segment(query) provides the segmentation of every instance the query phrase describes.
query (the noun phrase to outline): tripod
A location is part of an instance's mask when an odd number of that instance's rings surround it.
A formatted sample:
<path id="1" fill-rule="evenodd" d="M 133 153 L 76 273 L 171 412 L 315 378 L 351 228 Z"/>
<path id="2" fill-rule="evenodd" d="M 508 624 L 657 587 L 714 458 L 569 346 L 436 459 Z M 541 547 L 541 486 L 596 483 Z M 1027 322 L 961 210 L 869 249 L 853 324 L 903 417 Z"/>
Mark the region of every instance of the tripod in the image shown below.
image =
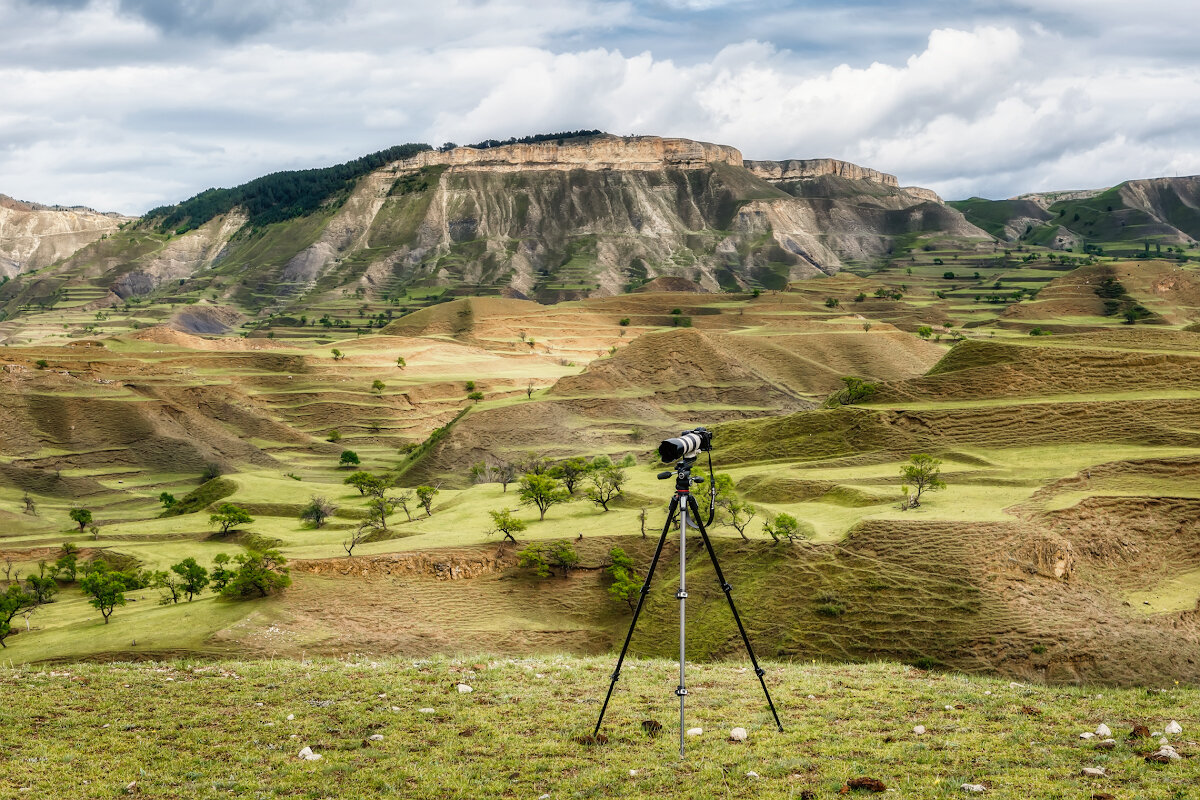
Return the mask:
<path id="1" fill-rule="evenodd" d="M 779 731 L 783 728 L 764 680 L 765 671 L 759 666 L 731 595 L 732 587 L 725 579 L 695 499 L 690 490 L 692 483 L 702 483 L 704 478 L 691 476 L 691 469 L 696 460 L 695 456 L 679 460 L 674 470 L 660 473 L 657 478 L 666 479 L 675 476 L 675 491 L 670 503 L 668 514 L 636 606 L 631 624 L 610 680 L 610 685 L 593 734 L 598 735 L 635 628 L 649 591 L 652 579 L 675 515 L 680 514 L 680 586 L 676 597 L 679 601 L 680 628 L 679 639 L 679 685 L 675 692 L 680 702 L 680 757 L 684 757 L 685 715 L 685 702 L 688 692 L 685 679 L 686 605 L 686 538 L 690 519 L 699 531 L 715 570 L 717 579 L 725 595 Z M 710 513 L 709 525 L 713 517 Z"/>

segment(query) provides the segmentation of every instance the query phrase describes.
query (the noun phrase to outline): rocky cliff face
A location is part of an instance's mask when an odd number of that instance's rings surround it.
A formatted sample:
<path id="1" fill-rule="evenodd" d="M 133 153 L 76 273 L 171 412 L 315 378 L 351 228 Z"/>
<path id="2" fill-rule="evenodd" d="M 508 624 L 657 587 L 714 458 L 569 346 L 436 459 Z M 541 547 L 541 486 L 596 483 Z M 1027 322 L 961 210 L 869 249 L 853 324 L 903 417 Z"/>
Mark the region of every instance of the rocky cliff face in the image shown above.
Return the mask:
<path id="1" fill-rule="evenodd" d="M 85 249 L 61 267 L 66 280 L 111 281 L 111 301 L 156 293 L 170 286 L 176 294 L 221 284 L 225 300 L 250 310 L 282 310 L 316 297 L 350 289 L 379 294 L 407 286 L 451 285 L 479 293 L 514 293 L 545 302 L 626 291 L 661 277 L 685 278 L 713 291 L 782 287 L 792 280 L 839 271 L 847 261 L 867 262 L 886 253 L 893 237 L 918 231 L 968 236 L 984 235 L 928 191 L 901 189 L 894 176 L 833 159 L 749 162 L 733 147 L 682 139 L 602 135 L 561 141 L 423 152 L 371 172 L 317 213 L 254 229 L 237 209 L 180 236 L 140 226 Z M 12 296 L 9 306 L 35 301 L 55 289 L 47 278 L 41 286 Z"/>
<path id="2" fill-rule="evenodd" d="M 0 194 L 0 274 L 10 277 L 46 266 L 73 254 L 86 245 L 117 230 L 122 223 L 131 219 L 120 215 L 100 213 L 88 208 L 49 206 L 19 201 Z"/>

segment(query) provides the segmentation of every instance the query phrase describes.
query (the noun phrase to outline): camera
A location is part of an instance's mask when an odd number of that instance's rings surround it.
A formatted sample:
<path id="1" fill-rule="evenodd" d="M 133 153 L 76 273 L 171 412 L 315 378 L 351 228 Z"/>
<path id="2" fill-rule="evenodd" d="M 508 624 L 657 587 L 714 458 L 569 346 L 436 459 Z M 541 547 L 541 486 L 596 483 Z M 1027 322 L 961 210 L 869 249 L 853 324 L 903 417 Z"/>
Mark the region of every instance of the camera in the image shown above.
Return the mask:
<path id="1" fill-rule="evenodd" d="M 693 430 L 682 432 L 680 436 L 663 440 L 658 447 L 658 451 L 660 458 L 664 463 L 686 458 L 695 458 L 701 452 L 712 451 L 712 432 L 703 427 L 698 427 Z"/>

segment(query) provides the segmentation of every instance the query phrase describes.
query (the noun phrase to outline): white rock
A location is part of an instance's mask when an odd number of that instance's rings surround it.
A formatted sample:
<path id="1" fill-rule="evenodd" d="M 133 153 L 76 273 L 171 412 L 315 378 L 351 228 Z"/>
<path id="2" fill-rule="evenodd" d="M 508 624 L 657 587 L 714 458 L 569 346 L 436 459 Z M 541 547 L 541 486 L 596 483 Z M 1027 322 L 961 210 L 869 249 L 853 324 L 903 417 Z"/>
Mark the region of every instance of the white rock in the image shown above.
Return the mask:
<path id="1" fill-rule="evenodd" d="M 741 727 L 734 727 L 730 733 L 730 738 L 735 741 L 745 741 L 748 737 L 748 733 L 746 729 Z"/>
<path id="2" fill-rule="evenodd" d="M 944 708 L 945 711 L 950 712 L 954 710 L 954 707 L 951 705 L 945 705 Z"/>
<path id="3" fill-rule="evenodd" d="M 1105 777 L 1106 773 L 1103 768 L 1093 767 L 1086 767 L 1081 770 L 1081 775 L 1088 777 Z"/>
<path id="4" fill-rule="evenodd" d="M 1096 736 L 1096 734 L 1092 732 L 1086 732 L 1079 734 L 1079 738 L 1086 740 L 1090 740 Z"/>
<path id="5" fill-rule="evenodd" d="M 1013 681 L 1009 685 L 1010 688 L 1024 688 L 1025 685 L 1021 683 Z"/>
<path id="6" fill-rule="evenodd" d="M 758 778 L 760 776 L 754 771 L 747 771 L 745 774 L 746 777 L 754 778 Z"/>
<path id="7" fill-rule="evenodd" d="M 435 713 L 435 708 L 420 708 L 418 713 L 429 714 Z"/>
<path id="8" fill-rule="evenodd" d="M 295 719 L 295 715 L 293 714 L 289 714 L 286 719 L 289 721 L 293 721 Z"/>
<path id="9" fill-rule="evenodd" d="M 384 736 L 380 734 L 373 734 L 368 737 L 368 740 L 373 741 L 384 741 Z"/>
<path id="10" fill-rule="evenodd" d="M 550 800 L 550 794 L 544 794 L 540 796 L 539 796 L 538 800 Z"/>
<path id="11" fill-rule="evenodd" d="M 299 752 L 298 757 L 305 760 L 312 761 L 322 760 L 322 755 L 313 752 L 310 747 L 306 746 Z"/>
<path id="12" fill-rule="evenodd" d="M 1095 735 L 1106 739 L 1112 735 L 1111 729 L 1105 724 L 1101 723 L 1095 730 Z"/>
<path id="13" fill-rule="evenodd" d="M 1174 748 L 1169 745 L 1160 746 L 1160 749 L 1150 756 L 1148 758 L 1163 760 L 1163 759 L 1173 761 L 1183 759 Z"/>
<path id="14" fill-rule="evenodd" d="M 703 729 L 699 727 L 691 728 L 686 730 L 686 735 L 691 736 L 699 736 L 703 734 Z"/>
<path id="15" fill-rule="evenodd" d="M 967 792 L 976 793 L 981 793 L 985 791 L 986 787 L 980 784 L 965 783 L 961 785 L 961 789 Z"/>
<path id="16" fill-rule="evenodd" d="M 632 777 L 636 777 L 638 775 L 639 771 L 640 770 L 634 769 L 630 769 L 628 774 Z"/>
<path id="17" fill-rule="evenodd" d="M 985 696 L 989 696 L 993 693 L 989 690 L 988 690 L 984 692 Z"/>
<path id="18" fill-rule="evenodd" d="M 1164 727 L 1164 734 L 1169 735 L 1177 735 L 1181 734 L 1183 730 L 1180 724 L 1177 721 L 1173 720 Z"/>
<path id="19" fill-rule="evenodd" d="M 1158 742 L 1161 746 L 1166 746 L 1170 744 L 1169 740 L 1165 737 L 1161 737 L 1158 741 Z"/>
<path id="20" fill-rule="evenodd" d="M 815 700 L 818 699 L 814 696 L 816 695 L 809 694 L 808 696 L 807 694 L 807 699 L 811 700 Z"/>
<path id="21" fill-rule="evenodd" d="M 924 735 L 926 732 L 926 727 L 922 725 L 918 725 L 913 728 L 913 733 L 917 735 Z"/>
<path id="22" fill-rule="evenodd" d="M 468 685 L 461 683 L 457 685 L 457 691 L 464 694 L 473 692 L 473 688 Z"/>

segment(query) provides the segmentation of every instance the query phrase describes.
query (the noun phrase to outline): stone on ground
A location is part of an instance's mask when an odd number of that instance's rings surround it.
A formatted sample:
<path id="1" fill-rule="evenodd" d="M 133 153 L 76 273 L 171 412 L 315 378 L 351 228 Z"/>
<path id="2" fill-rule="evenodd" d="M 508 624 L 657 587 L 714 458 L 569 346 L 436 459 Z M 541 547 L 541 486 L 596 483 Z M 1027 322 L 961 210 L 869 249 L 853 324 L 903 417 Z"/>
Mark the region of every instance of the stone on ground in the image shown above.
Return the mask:
<path id="1" fill-rule="evenodd" d="M 741 727 L 734 727 L 730 733 L 730 739 L 734 741 L 745 741 L 748 737 L 748 733 L 746 729 Z"/>
<path id="2" fill-rule="evenodd" d="M 473 692 L 473 688 L 468 685 L 461 683 L 457 685 L 457 691 L 460 693 L 469 693 Z"/>
<path id="3" fill-rule="evenodd" d="M 310 761 L 322 760 L 322 755 L 313 752 L 311 748 L 306 745 L 298 754 L 299 758 Z"/>
<path id="4" fill-rule="evenodd" d="M 691 736 L 699 736 L 703 734 L 703 728 L 698 727 L 692 728 L 686 730 L 686 735 Z"/>
<path id="5" fill-rule="evenodd" d="M 967 792 L 974 793 L 981 793 L 986 791 L 986 787 L 980 784 L 965 783 L 961 785 L 961 789 Z"/>
<path id="6" fill-rule="evenodd" d="M 926 733 L 926 728 L 922 725 L 918 725 L 913 727 L 913 733 L 917 735 L 922 735 Z"/>
<path id="7" fill-rule="evenodd" d="M 1177 721 L 1173 720 L 1165 726 L 1163 733 L 1167 735 L 1177 735 L 1181 734 L 1183 729 Z"/>
<path id="8" fill-rule="evenodd" d="M 1106 772 L 1104 768 L 1094 767 L 1086 767 L 1081 770 L 1081 775 L 1088 777 L 1106 777 Z"/>
<path id="9" fill-rule="evenodd" d="M 1105 724 L 1101 723 L 1096 727 L 1094 734 L 1102 738 L 1107 738 L 1111 737 L 1112 733 L 1111 729 Z"/>

